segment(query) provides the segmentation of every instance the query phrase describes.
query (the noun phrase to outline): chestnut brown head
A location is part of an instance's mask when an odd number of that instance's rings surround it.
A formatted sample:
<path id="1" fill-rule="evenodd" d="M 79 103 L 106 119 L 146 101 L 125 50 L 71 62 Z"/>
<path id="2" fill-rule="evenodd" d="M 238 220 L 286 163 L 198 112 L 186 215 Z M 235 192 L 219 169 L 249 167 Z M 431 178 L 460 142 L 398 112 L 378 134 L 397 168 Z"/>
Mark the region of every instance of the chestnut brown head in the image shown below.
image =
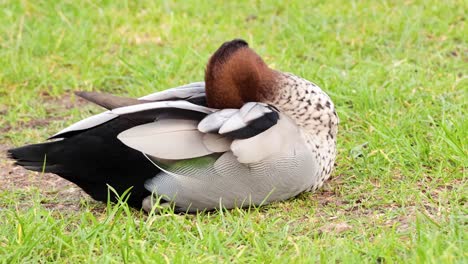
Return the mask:
<path id="1" fill-rule="evenodd" d="M 268 67 L 259 55 L 249 48 L 248 43 L 243 40 L 237 39 L 225 43 L 210 57 L 205 74 L 205 84 L 207 103 L 209 107 L 218 108 L 240 108 L 244 103 L 253 101 L 260 102 L 268 95 L 269 86 L 273 83 L 275 72 Z"/>

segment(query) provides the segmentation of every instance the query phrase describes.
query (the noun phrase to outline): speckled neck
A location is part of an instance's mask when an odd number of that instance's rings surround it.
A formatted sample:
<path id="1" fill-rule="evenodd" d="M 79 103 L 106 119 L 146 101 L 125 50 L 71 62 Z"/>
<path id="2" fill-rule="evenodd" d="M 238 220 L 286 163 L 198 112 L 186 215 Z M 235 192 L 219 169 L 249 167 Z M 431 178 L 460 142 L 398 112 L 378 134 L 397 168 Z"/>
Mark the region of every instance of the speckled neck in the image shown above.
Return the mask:
<path id="1" fill-rule="evenodd" d="M 289 73 L 279 73 L 276 83 L 276 93 L 269 98 L 268 102 L 276 107 L 283 113 L 287 115 L 297 123 L 302 132 L 310 150 L 316 157 L 320 168 L 318 177 L 319 181 L 310 188 L 314 190 L 322 186 L 324 181 L 329 178 L 333 167 L 336 155 L 336 143 L 337 129 L 339 120 L 335 110 L 334 105 L 329 96 L 316 85 L 309 81 Z"/>

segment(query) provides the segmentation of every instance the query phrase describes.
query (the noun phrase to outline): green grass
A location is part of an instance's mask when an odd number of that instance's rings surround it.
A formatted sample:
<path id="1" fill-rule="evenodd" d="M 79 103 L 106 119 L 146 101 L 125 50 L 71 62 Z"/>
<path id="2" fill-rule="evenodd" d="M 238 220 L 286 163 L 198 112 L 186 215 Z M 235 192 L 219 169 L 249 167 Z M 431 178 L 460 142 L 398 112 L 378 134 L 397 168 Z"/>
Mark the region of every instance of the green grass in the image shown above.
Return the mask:
<path id="1" fill-rule="evenodd" d="M 334 177 L 324 190 L 258 209 L 225 211 L 195 215 L 178 215 L 170 212 L 147 216 L 123 205 L 106 206 L 84 199 L 79 210 L 51 210 L 42 205 L 46 198 L 39 188 L 0 188 L 0 263 L 66 262 L 119 263 L 209 262 L 320 263 L 459 263 L 467 261 L 467 183 L 466 179 L 468 124 L 466 120 L 468 83 L 468 31 L 466 25 L 467 3 L 463 1 L 272 1 L 238 1 L 230 3 L 205 1 L 179 3 L 164 1 L 29 1 L 2 0 L 0 7 L 0 144 L 15 145 L 38 142 L 77 120 L 98 112 L 98 108 L 80 104 L 71 93 L 77 90 L 96 90 L 131 96 L 136 96 L 203 79 L 204 67 L 210 55 L 222 42 L 238 37 L 244 38 L 274 68 L 295 73 L 320 85 L 334 100 L 341 120 L 339 132 L 339 154 Z"/>

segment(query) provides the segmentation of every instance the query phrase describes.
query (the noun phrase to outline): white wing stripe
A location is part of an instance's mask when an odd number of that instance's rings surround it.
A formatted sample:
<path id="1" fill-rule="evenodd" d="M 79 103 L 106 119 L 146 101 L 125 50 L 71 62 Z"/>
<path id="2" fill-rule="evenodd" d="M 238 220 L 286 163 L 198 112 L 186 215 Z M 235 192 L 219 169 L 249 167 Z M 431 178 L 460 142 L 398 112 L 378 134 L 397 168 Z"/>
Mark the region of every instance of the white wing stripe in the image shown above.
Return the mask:
<path id="1" fill-rule="evenodd" d="M 181 99 L 202 97 L 205 96 L 205 86 L 204 82 L 196 82 L 159 92 L 153 93 L 138 99 L 144 100 L 158 100 Z M 115 112 L 113 111 L 106 111 L 101 113 L 84 119 L 73 124 L 57 133 L 49 138 L 57 138 L 66 133 L 76 131 L 85 130 L 100 125 L 113 119 L 119 116 L 119 111 L 123 111 L 124 114 L 127 110 L 129 113 L 138 112 L 138 108 L 131 108 L 122 107 L 124 108 Z M 208 108 L 196 107 L 193 105 L 184 105 L 180 108 L 206 113 L 210 113 L 214 112 Z M 177 105 L 166 106 L 171 107 L 178 108 Z M 156 106 L 155 108 L 165 108 Z M 150 107 L 149 105 L 144 107 Z"/>
<path id="2" fill-rule="evenodd" d="M 185 85 L 180 87 L 172 88 L 162 91 L 150 94 L 138 99 L 144 100 L 157 101 L 162 101 L 172 99 L 185 99 L 198 97 L 205 96 L 205 86 L 204 82 L 198 82 Z"/>
<path id="3" fill-rule="evenodd" d="M 210 108 L 190 103 L 190 102 L 180 100 L 176 101 L 165 101 L 141 104 L 122 107 L 111 110 L 112 113 L 119 115 L 128 114 L 149 110 L 155 109 L 170 108 L 175 108 L 195 111 L 204 113 L 209 114 L 218 110 L 216 109 Z"/>
<path id="4" fill-rule="evenodd" d="M 106 111 L 99 114 L 92 116 L 89 117 L 75 123 L 52 136 L 51 138 L 55 138 L 58 137 L 63 134 L 73 131 L 83 130 L 94 127 L 109 121 L 119 116 L 109 111 Z"/>

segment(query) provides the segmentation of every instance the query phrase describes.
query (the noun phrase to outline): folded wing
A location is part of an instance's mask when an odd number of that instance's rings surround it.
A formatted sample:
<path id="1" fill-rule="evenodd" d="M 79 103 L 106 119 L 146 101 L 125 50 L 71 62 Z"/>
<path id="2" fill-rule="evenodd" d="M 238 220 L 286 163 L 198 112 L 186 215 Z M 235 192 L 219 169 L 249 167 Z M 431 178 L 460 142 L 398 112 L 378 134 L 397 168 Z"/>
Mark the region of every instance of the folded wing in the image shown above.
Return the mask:
<path id="1" fill-rule="evenodd" d="M 118 137 L 125 145 L 158 159 L 171 160 L 182 160 L 206 156 L 215 153 L 230 151 L 233 140 L 244 139 L 254 137 L 264 132 L 277 123 L 279 118 L 279 113 L 266 104 L 258 103 L 248 103 L 240 109 L 229 109 L 217 110 L 197 105 L 184 101 L 165 101 L 161 102 L 149 103 L 113 109 L 112 113 L 121 115 L 126 114 L 133 114 L 165 107 L 176 108 L 185 112 L 167 117 L 158 116 L 153 122 L 131 128 L 121 133 Z M 205 115 L 190 118 L 187 112 L 197 112 Z"/>
<path id="2" fill-rule="evenodd" d="M 205 105 L 205 101 L 204 82 L 197 82 L 165 90 L 161 92 L 157 92 L 137 99 L 125 98 L 105 94 L 90 92 L 78 92 L 77 95 L 87 100 L 102 106 L 109 110 L 82 120 L 62 130 L 48 139 L 66 138 L 86 130 L 90 129 L 108 122 L 116 118 L 122 114 L 114 113 L 109 109 L 124 108 L 127 106 L 136 105 L 146 103 L 165 101 L 184 100 L 200 105 Z"/>

